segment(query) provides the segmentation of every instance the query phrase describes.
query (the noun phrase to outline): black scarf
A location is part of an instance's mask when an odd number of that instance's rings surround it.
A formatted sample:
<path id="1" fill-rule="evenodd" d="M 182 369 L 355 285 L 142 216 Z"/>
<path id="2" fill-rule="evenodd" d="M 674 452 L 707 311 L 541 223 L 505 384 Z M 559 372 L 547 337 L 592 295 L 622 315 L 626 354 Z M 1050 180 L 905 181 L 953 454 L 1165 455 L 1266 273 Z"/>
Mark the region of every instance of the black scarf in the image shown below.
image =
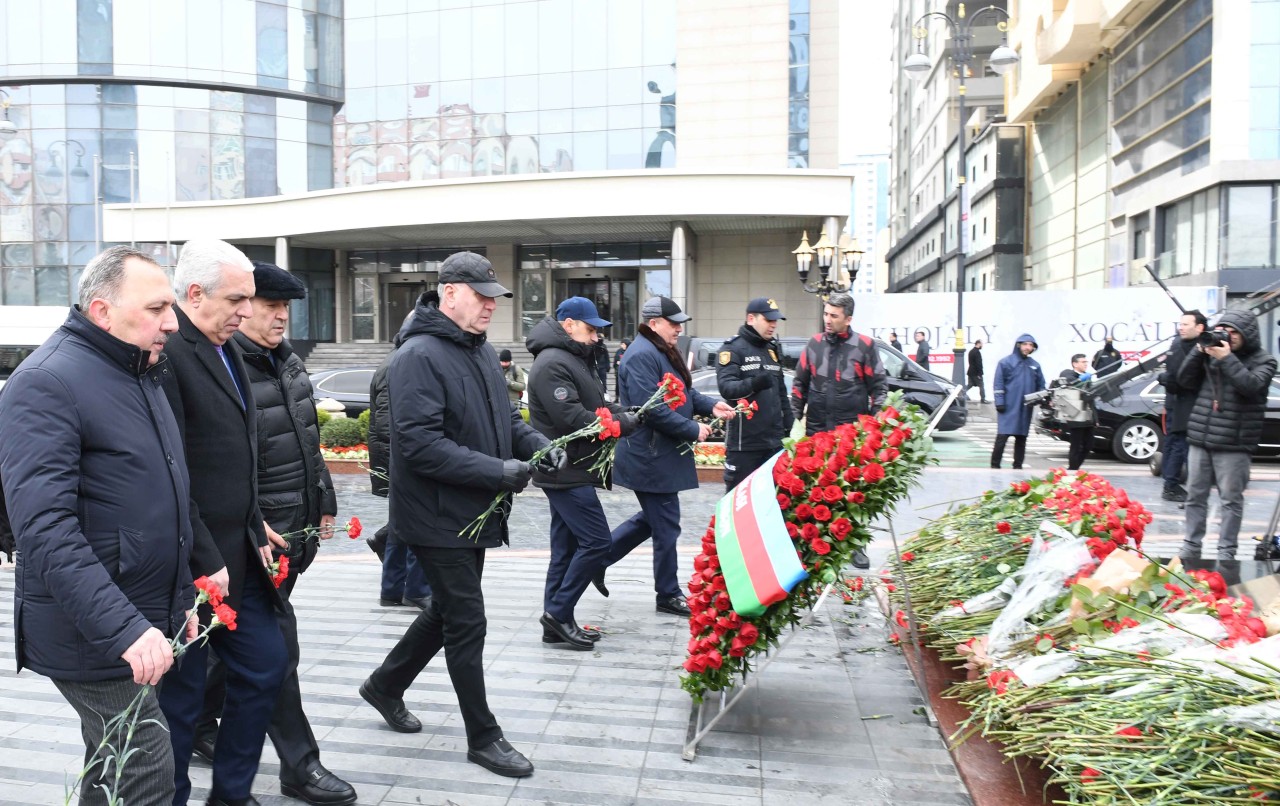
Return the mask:
<path id="1" fill-rule="evenodd" d="M 691 376 L 685 362 L 681 357 L 676 349 L 668 344 L 645 323 L 638 326 L 638 333 L 652 343 L 669 361 L 675 367 L 676 372 L 687 388 L 691 383 Z"/>

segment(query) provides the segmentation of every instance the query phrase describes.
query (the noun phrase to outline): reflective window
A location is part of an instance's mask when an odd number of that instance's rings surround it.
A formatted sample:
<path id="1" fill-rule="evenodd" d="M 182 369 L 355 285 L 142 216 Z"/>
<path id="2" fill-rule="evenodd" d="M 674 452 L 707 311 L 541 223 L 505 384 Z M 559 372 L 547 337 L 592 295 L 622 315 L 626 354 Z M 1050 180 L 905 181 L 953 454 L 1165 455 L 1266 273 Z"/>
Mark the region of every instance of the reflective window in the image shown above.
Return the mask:
<path id="1" fill-rule="evenodd" d="M 1226 219 L 1223 229 L 1224 238 L 1223 257 L 1223 267 L 1240 268 L 1272 267 L 1276 265 L 1274 250 L 1276 237 L 1275 196 L 1275 186 L 1271 185 L 1228 186 L 1227 193 Z"/>
<path id="2" fill-rule="evenodd" d="M 1252 16 L 1250 24 L 1251 38 L 1249 79 L 1250 83 L 1249 156 L 1256 160 L 1280 160 L 1280 2 L 1255 0 L 1250 9 Z"/>
<path id="3" fill-rule="evenodd" d="M 809 165 L 809 10 L 809 0 L 791 0 L 789 23 L 789 56 L 788 167 L 805 168 Z"/>

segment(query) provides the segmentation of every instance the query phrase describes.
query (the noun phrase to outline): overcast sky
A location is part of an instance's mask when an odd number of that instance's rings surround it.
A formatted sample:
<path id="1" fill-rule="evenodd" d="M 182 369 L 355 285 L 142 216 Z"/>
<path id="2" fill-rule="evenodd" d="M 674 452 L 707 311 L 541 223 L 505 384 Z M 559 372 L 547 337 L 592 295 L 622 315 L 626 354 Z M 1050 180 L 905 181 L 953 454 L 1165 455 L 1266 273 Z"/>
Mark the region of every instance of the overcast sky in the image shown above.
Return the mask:
<path id="1" fill-rule="evenodd" d="M 859 154 L 888 153 L 890 140 L 889 119 L 892 106 L 890 93 L 891 71 L 890 56 L 891 48 L 890 20 L 896 3 L 885 0 L 841 0 L 841 76 L 840 129 L 842 136 L 838 156 L 842 163 L 850 161 Z"/>

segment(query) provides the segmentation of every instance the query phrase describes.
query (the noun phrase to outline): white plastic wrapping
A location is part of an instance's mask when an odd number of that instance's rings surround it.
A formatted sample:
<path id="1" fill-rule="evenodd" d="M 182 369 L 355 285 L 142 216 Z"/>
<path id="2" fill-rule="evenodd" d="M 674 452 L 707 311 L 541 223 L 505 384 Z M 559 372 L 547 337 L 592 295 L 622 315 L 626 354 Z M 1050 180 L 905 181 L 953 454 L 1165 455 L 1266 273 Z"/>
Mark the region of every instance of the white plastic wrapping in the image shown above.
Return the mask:
<path id="1" fill-rule="evenodd" d="M 1007 658 L 1014 643 L 1033 637 L 1042 631 L 1044 627 L 1030 624 L 1028 619 L 1043 610 L 1046 605 L 1057 601 L 1062 595 L 1065 581 L 1093 562 L 1086 545 L 1086 538 L 1073 536 L 1051 522 L 1045 520 L 1040 527 L 1042 531 L 1060 539 L 1049 542 L 1038 539 L 1033 543 L 1026 565 L 1020 575 L 1020 581 L 1003 610 L 997 617 L 990 630 L 987 652 L 994 659 Z"/>

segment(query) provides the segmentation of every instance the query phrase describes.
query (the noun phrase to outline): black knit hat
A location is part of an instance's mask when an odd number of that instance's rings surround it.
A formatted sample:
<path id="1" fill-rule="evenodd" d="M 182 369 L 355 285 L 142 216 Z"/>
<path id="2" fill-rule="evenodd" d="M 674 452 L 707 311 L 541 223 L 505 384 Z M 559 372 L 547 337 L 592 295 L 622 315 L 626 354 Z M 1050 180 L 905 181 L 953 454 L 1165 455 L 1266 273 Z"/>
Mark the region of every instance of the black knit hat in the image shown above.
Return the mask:
<path id="1" fill-rule="evenodd" d="M 513 360 L 511 351 L 508 349 L 502 349 L 499 354 L 499 358 L 500 362 L 510 362 Z"/>
<path id="2" fill-rule="evenodd" d="M 306 287 L 298 277 L 273 264 L 253 260 L 255 289 L 255 296 L 266 299 L 277 300 L 285 300 L 304 299 L 306 295 Z"/>

